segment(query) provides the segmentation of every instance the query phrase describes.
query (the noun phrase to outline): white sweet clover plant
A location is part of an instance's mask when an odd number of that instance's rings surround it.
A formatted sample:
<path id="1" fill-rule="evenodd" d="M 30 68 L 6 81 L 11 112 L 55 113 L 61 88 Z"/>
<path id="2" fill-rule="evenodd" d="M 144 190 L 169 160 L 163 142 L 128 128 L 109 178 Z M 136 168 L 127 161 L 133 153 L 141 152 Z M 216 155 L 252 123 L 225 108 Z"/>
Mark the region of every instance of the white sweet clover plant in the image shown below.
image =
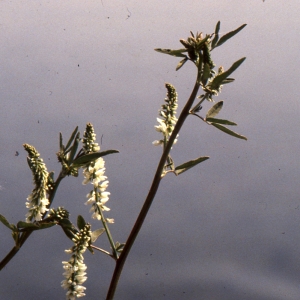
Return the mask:
<path id="1" fill-rule="evenodd" d="M 105 216 L 110 210 L 107 205 L 110 195 L 107 190 L 109 182 L 105 173 L 105 165 L 104 156 L 119 152 L 115 150 L 100 151 L 92 124 L 88 123 L 81 139 L 77 126 L 65 145 L 61 133 L 59 137 L 59 150 L 57 154 L 58 161 L 61 165 L 61 170 L 55 180 L 53 172 L 48 172 L 46 166 L 37 150 L 32 146 L 24 143 L 24 147 L 28 154 L 27 160 L 33 176 L 34 187 L 26 202 L 27 213 L 24 221 L 20 221 L 16 224 L 12 224 L 1 214 L 0 221 L 11 230 L 15 245 L 7 255 L 0 263 L 0 271 L 13 258 L 34 231 L 47 229 L 53 226 L 60 226 L 73 245 L 65 251 L 70 255 L 69 261 L 63 261 L 64 279 L 61 284 L 63 288 L 67 290 L 66 299 L 71 300 L 85 296 L 86 288 L 82 285 L 87 279 L 87 267 L 84 262 L 84 254 L 87 249 L 94 254 L 94 250 L 104 253 L 115 260 L 115 268 L 107 294 L 106 299 L 109 300 L 113 299 L 124 265 L 133 244 L 143 224 L 157 191 L 162 178 L 169 173 L 179 175 L 209 158 L 208 156 L 201 156 L 178 165 L 173 160 L 170 154 L 172 147 L 177 141 L 179 132 L 188 116 L 195 116 L 207 125 L 211 125 L 225 133 L 237 138 L 246 140 L 246 137 L 231 130 L 228 126 L 236 126 L 234 122 L 224 119 L 216 118 L 223 106 L 223 101 L 212 104 L 224 85 L 235 81 L 230 76 L 243 62 L 246 58 L 241 58 L 226 70 L 221 66 L 215 71 L 215 65 L 211 57 L 211 52 L 243 29 L 246 24 L 222 36 L 219 35 L 220 22 L 218 22 L 213 33 L 205 36 L 201 33 L 192 34 L 185 40 L 181 38 L 180 42 L 185 48 L 172 50 L 159 48 L 154 49 L 161 53 L 181 58 L 176 68 L 178 71 L 188 61 L 193 63 L 197 70 L 194 87 L 178 118 L 176 114 L 178 107 L 178 96 L 174 86 L 168 83 L 166 84 L 167 96 L 159 111 L 158 125 L 154 126 L 157 131 L 162 134 L 161 138 L 153 142 L 154 145 L 161 145 L 163 150 L 160 160 L 147 196 L 126 243 L 114 242 L 111 234 L 108 225 L 114 223 L 114 219 Z M 86 205 L 90 205 L 91 218 L 102 223 L 102 228 L 92 231 L 91 226 L 80 214 L 77 218 L 77 223 L 73 224 L 69 217 L 69 213 L 64 207 L 51 208 L 61 180 L 69 176 L 77 177 L 81 168 L 84 177 L 83 184 L 90 184 L 92 188 L 87 195 Z M 105 232 L 110 245 L 109 251 L 95 245 L 96 241 Z M 210 105 L 205 115 L 199 114 L 205 105 Z M 198 97 L 199 89 L 203 90 Z"/>

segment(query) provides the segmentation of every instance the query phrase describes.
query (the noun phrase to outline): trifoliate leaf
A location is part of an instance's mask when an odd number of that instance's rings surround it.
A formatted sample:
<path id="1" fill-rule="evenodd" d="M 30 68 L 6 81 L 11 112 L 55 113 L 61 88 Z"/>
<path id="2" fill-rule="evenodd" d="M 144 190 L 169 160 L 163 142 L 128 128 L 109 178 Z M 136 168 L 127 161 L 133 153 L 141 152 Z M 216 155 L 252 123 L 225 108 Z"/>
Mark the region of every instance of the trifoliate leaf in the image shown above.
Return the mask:
<path id="1" fill-rule="evenodd" d="M 206 115 L 206 119 L 208 118 L 212 118 L 218 114 L 222 108 L 223 104 L 223 101 L 220 101 L 218 102 L 211 107 L 208 111 Z"/>

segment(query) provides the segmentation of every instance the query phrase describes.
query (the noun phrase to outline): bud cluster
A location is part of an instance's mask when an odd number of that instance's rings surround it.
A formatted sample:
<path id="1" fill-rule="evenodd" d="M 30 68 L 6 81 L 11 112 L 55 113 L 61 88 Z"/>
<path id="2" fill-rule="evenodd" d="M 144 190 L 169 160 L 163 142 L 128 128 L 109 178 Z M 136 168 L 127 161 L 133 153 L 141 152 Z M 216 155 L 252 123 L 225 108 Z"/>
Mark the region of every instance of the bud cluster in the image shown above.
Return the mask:
<path id="1" fill-rule="evenodd" d="M 85 153 L 86 154 L 87 154 L 99 151 L 100 150 L 100 146 L 95 142 L 96 138 L 96 134 L 94 132 L 93 124 L 89 123 L 86 126 L 86 131 L 84 132 L 83 139 L 83 149 Z"/>
<path id="2" fill-rule="evenodd" d="M 65 209 L 63 207 L 59 207 L 56 209 L 50 209 L 49 213 L 49 217 L 54 217 L 56 219 L 68 219 L 69 217 L 69 212 Z"/>

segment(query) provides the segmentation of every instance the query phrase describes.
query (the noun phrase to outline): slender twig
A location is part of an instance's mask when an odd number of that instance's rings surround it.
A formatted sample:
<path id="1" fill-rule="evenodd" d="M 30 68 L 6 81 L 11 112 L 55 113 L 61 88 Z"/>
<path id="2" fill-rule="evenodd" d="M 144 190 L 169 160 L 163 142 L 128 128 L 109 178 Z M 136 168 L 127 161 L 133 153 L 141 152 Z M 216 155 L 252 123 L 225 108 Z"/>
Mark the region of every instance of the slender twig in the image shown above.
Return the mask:
<path id="1" fill-rule="evenodd" d="M 116 260 L 117 258 L 112 254 L 111 254 L 107 251 L 101 248 L 97 247 L 93 245 L 90 245 L 90 247 L 94 249 L 99 251 L 108 255 L 114 259 Z"/>
<path id="2" fill-rule="evenodd" d="M 207 123 L 204 119 L 204 118 L 195 113 L 190 113 L 190 114 L 195 116 L 199 118 L 203 121 Z"/>
<path id="3" fill-rule="evenodd" d="M 165 148 L 159 163 L 150 189 L 146 199 L 140 213 L 132 230 L 128 238 L 121 254 L 118 260 L 117 260 L 114 272 L 107 295 L 107 300 L 112 300 L 114 296 L 115 292 L 122 270 L 128 255 L 135 240 L 141 228 L 149 210 L 159 186 L 161 179 L 161 175 L 166 161 L 174 141 L 176 138 L 185 120 L 189 114 L 189 112 L 197 95 L 200 85 L 199 74 L 198 76 L 192 92 L 189 98 L 180 115 L 172 133 L 168 142 Z"/>

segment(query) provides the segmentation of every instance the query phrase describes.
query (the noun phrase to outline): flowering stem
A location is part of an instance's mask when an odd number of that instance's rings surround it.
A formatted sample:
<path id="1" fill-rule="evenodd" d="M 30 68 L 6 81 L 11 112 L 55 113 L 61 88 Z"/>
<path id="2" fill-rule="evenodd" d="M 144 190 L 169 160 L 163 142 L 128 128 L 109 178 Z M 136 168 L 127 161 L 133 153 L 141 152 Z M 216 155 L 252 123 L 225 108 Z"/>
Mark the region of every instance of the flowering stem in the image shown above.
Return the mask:
<path id="1" fill-rule="evenodd" d="M 152 184 L 143 206 L 132 230 L 127 240 L 122 252 L 120 256 L 116 262 L 114 273 L 111 281 L 106 300 L 112 300 L 114 296 L 121 273 L 128 255 L 135 240 L 141 228 L 149 210 L 158 189 L 161 179 L 161 175 L 166 161 L 174 141 L 176 138 L 185 120 L 189 114 L 189 112 L 197 95 L 200 86 L 200 82 L 197 77 L 197 79 L 192 92 L 189 98 L 180 115 L 172 133 L 168 142 L 165 147 L 164 151 L 159 162 L 156 172 L 154 176 Z"/>
<path id="2" fill-rule="evenodd" d="M 7 255 L 0 263 L 0 270 L 2 270 L 17 253 L 22 246 L 31 234 L 34 231 L 32 230 L 26 230 L 28 231 L 22 232 L 22 233 L 18 240 L 17 244 L 15 245 Z M 61 181 L 65 176 L 61 171 L 54 185 L 53 189 L 49 191 L 49 203 L 48 208 L 50 207 L 52 203 L 56 193 L 58 187 Z M 46 214 L 46 213 L 45 213 L 42 218 L 43 220 Z"/>

